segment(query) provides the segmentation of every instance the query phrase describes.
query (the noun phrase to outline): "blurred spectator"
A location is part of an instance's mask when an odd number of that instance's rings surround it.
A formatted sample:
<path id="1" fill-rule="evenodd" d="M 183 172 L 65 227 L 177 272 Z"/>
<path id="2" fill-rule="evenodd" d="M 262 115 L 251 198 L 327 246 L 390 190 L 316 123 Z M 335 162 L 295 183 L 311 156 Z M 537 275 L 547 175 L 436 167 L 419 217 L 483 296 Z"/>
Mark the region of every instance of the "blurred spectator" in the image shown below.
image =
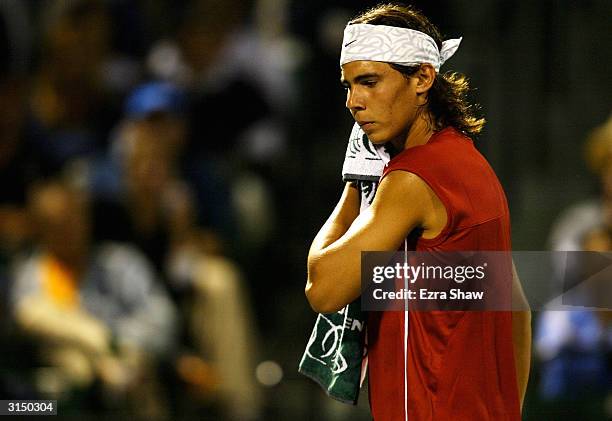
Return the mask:
<path id="1" fill-rule="evenodd" d="M 190 178 L 197 180 L 200 175 L 199 161 L 204 160 L 212 164 L 214 173 L 221 175 L 231 187 L 232 206 L 236 214 L 231 227 L 223 226 L 234 246 L 232 252 L 246 261 L 263 248 L 274 229 L 277 198 L 274 189 L 281 186 L 293 167 L 283 166 L 282 158 L 287 146 L 286 122 L 292 115 L 296 95 L 292 73 L 297 64 L 296 49 L 271 13 L 267 15 L 269 20 L 257 26 L 248 20 L 254 2 L 242 0 L 223 1 L 215 0 L 196 0 L 184 9 L 174 35 L 153 46 L 147 60 L 149 70 L 156 77 L 172 81 L 185 87 L 190 95 L 189 123 L 192 136 L 186 146 L 186 156 L 190 159 L 183 164 Z M 208 198 L 198 193 L 198 201 L 208 202 Z M 277 175 L 278 168 L 285 170 L 282 178 Z"/>
<path id="2" fill-rule="evenodd" d="M 171 83 L 151 82 L 139 86 L 126 98 L 124 110 L 124 118 L 119 125 L 112 140 L 110 159 L 95 172 L 93 180 L 93 187 L 98 195 L 116 198 L 129 193 L 131 178 L 138 177 L 142 178 L 147 177 L 145 169 L 136 170 L 128 160 L 132 152 L 133 145 L 140 142 L 119 138 L 126 137 L 152 137 L 151 144 L 164 144 L 150 147 L 166 149 L 162 166 L 170 165 L 168 177 L 174 180 L 181 178 L 189 181 L 180 183 L 189 190 L 193 222 L 210 228 L 211 232 L 220 233 L 224 239 L 232 237 L 234 221 L 227 182 L 218 171 L 214 163 L 206 156 L 195 156 L 186 148 L 191 138 L 187 116 L 189 108 L 188 98 L 184 91 Z M 158 187 L 167 187 L 167 183 L 161 182 Z M 158 165 L 153 161 L 149 161 L 153 166 Z M 141 187 L 132 186 L 137 189 Z M 148 134 L 143 133 L 148 130 Z"/>
<path id="3" fill-rule="evenodd" d="M 537 325 L 536 344 L 536 351 L 541 363 L 541 373 L 539 389 L 540 396 L 548 405 L 546 415 L 553 419 L 563 416 L 577 419 L 593 421 L 610 418 L 609 408 L 606 407 L 606 401 L 612 397 L 612 372 L 609 366 L 609 360 L 612 349 L 612 320 L 606 311 L 546 311 L 542 313 Z"/>
<path id="4" fill-rule="evenodd" d="M 50 3 L 43 16 L 45 24 L 39 63 L 33 80 L 30 104 L 32 116 L 31 124 L 34 135 L 32 149 L 38 153 L 41 175 L 54 175 L 61 171 L 66 163 L 76 158 L 91 157 L 105 146 L 108 133 L 117 118 L 118 93 L 113 83 L 118 79 L 127 85 L 136 78 L 137 72 L 123 72 L 121 77 L 116 77 L 111 40 L 112 21 L 106 3 L 101 0 L 71 0 Z"/>
<path id="5" fill-rule="evenodd" d="M 48 181 L 35 185 L 29 196 L 29 209 L 38 234 L 35 252 L 17 264 L 14 285 L 11 292 L 15 321 L 21 332 L 35 340 L 43 367 L 35 372 L 36 387 L 46 397 L 64 399 L 73 398 L 75 392 L 86 390 L 99 385 L 102 393 L 101 403 L 112 407 L 125 405 L 142 416 L 160 414 L 166 411 L 155 374 L 157 358 L 169 353 L 175 344 L 175 310 L 163 291 L 157 287 L 154 273 L 148 262 L 138 251 L 127 245 L 92 242 L 90 235 L 90 216 L 86 197 L 82 193 L 56 181 Z"/>
<path id="6" fill-rule="evenodd" d="M 99 237 L 132 242 L 143 250 L 154 264 L 181 313 L 183 324 L 182 352 L 177 355 L 175 363 L 179 378 L 187 385 L 196 401 L 211 405 L 230 419 L 253 419 L 260 413 L 261 397 L 254 380 L 254 365 L 258 352 L 257 337 L 243 279 L 236 265 L 222 255 L 220 243 L 215 232 L 200 228 L 196 215 L 197 206 L 191 187 L 181 176 L 181 157 L 187 131 L 182 114 L 185 105 L 182 92 L 172 84 L 152 82 L 139 87 L 128 98 L 126 104 L 126 116 L 118 128 L 113 143 L 111 166 L 116 171 L 106 171 L 119 177 L 106 186 L 115 185 L 116 194 L 105 194 L 107 199 L 96 201 L 97 231 Z M 100 192 L 106 189 L 99 187 L 94 189 Z M 211 376 L 217 380 L 209 383 Z"/>
<path id="7" fill-rule="evenodd" d="M 237 420 L 257 420 L 262 414 L 262 392 L 259 385 L 255 383 L 255 366 L 261 353 L 259 348 L 260 342 L 249 298 L 245 290 L 245 282 L 236 265 L 228 259 L 204 253 L 192 247 L 188 247 L 175 254 L 172 267 L 176 274 L 187 276 L 193 284 L 194 293 L 188 309 L 188 326 L 189 340 L 201 356 L 210 363 L 218 378 L 219 382 L 214 393 L 210 398 L 215 400 L 221 411 L 220 419 Z M 194 377 L 193 370 L 189 370 L 191 359 L 183 359 L 179 368 L 186 377 Z"/>
<path id="8" fill-rule="evenodd" d="M 585 420 L 598 420 L 612 417 L 612 413 L 606 402 L 612 398 L 612 368 L 609 363 L 612 352 L 612 319 L 610 310 L 598 311 L 575 310 L 545 311 L 540 316 L 536 333 L 535 350 L 542 363 L 541 369 L 540 392 L 543 399 L 551 404 L 547 416 L 572 416 Z M 587 161 L 591 169 L 598 175 L 601 189 L 600 197 L 574 206 L 562 214 L 554 227 L 551 237 L 553 251 L 588 251 L 607 252 L 612 251 L 612 116 L 605 124 L 595 129 L 589 136 L 586 143 Z M 555 282 L 562 282 L 561 271 L 556 276 Z M 566 268 L 562 263 L 554 267 Z"/>
<path id="9" fill-rule="evenodd" d="M 189 184 L 182 176 L 181 158 L 187 135 L 187 128 L 182 114 L 186 106 L 183 92 L 171 84 L 153 82 L 138 87 L 126 100 L 125 117 L 118 126 L 112 141 L 110 155 L 93 168 L 90 184 L 96 199 L 96 233 L 99 237 L 132 242 L 142 249 L 155 265 L 160 274 L 167 275 L 164 270 L 173 247 L 188 241 L 198 241 L 210 252 L 218 252 L 221 245 L 214 231 L 199 229 L 198 204 L 194 196 L 193 179 Z M 171 290 L 180 286 L 166 285 Z"/>
<path id="10" fill-rule="evenodd" d="M 589 135 L 585 143 L 585 160 L 592 173 L 598 177 L 600 192 L 598 196 L 578 203 L 565 210 L 554 223 L 551 231 L 550 240 L 553 250 L 582 250 L 582 242 L 586 233 L 603 224 L 605 219 L 611 216 L 603 216 L 611 212 L 605 210 L 603 204 L 612 197 L 612 171 L 610 163 L 612 162 L 612 114 L 607 121 L 593 130 Z"/>
<path id="11" fill-rule="evenodd" d="M 184 164 L 186 178 L 192 180 L 203 179 L 201 161 L 210 163 L 212 174 L 221 178 L 227 187 L 230 204 L 223 208 L 196 190 L 197 202 L 232 213 L 233 219 L 224 218 L 221 232 L 231 245 L 228 251 L 244 269 L 250 285 L 258 285 L 250 290 L 257 308 L 258 322 L 265 331 L 274 332 L 279 315 L 294 309 L 274 305 L 277 301 L 269 293 L 272 289 L 280 296 L 294 292 L 294 286 L 286 282 L 288 274 L 301 271 L 294 262 L 302 261 L 300 242 L 277 241 L 279 237 L 295 237 L 303 227 L 299 215 L 301 200 L 306 201 L 304 189 L 295 189 L 306 182 L 303 168 L 310 165 L 309 156 L 301 153 L 289 128 L 293 121 L 308 122 L 318 127 L 319 121 L 297 114 L 298 95 L 295 73 L 303 59 L 303 48 L 287 30 L 287 14 L 289 2 L 270 0 L 195 0 L 182 9 L 175 32 L 153 46 L 147 58 L 148 69 L 155 76 L 184 86 L 189 93 L 191 105 L 188 115 L 191 135 L 185 149 L 187 160 Z M 299 126 L 299 137 L 306 142 L 312 131 Z M 220 184 L 214 177 L 214 185 Z"/>

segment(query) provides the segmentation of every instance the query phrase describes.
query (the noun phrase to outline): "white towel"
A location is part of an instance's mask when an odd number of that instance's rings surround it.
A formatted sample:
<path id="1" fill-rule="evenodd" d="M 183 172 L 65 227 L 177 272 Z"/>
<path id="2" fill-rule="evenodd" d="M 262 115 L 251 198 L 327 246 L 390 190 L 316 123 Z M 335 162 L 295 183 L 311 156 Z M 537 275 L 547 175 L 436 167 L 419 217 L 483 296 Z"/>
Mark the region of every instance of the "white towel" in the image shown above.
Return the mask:
<path id="1" fill-rule="evenodd" d="M 357 123 L 355 123 L 350 135 L 342 171 L 343 181 L 365 180 L 370 181 L 378 181 L 383 172 L 385 165 L 390 161 L 390 156 L 386 149 L 386 145 L 375 145 L 370 142 L 366 135 Z"/>
<path id="2" fill-rule="evenodd" d="M 357 123 L 355 123 L 350 135 L 342 171 L 342 177 L 344 182 L 354 181 L 358 182 L 361 195 L 361 211 L 368 207 L 372 202 L 380 178 L 383 173 L 386 164 L 390 161 L 391 157 L 385 144 L 381 145 L 375 145 L 370 142 L 366 135 Z"/>

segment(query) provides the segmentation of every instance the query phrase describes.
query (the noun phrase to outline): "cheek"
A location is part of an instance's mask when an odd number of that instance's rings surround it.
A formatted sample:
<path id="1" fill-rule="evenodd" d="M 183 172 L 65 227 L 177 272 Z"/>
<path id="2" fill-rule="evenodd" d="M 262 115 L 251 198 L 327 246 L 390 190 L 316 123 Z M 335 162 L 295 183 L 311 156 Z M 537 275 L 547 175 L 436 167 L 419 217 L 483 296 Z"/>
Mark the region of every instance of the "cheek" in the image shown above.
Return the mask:
<path id="1" fill-rule="evenodd" d="M 396 130 L 401 130 L 410 125 L 415 115 L 416 109 L 414 104 L 406 94 L 402 93 L 397 93 L 394 97 L 388 108 L 389 117 L 392 124 Z"/>

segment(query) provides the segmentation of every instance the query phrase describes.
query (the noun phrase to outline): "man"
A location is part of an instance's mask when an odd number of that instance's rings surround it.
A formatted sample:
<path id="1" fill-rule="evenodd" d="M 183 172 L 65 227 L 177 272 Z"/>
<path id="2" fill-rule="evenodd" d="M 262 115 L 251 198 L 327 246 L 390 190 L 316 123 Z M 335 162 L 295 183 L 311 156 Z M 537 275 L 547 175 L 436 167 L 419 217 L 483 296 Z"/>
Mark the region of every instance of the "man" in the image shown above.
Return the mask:
<path id="1" fill-rule="evenodd" d="M 479 133 L 485 121 L 475 117 L 464 97 L 469 85 L 463 75 L 439 75 L 439 66 L 457 50 L 460 39 L 443 42 L 438 31 L 420 12 L 398 5 L 381 5 L 351 20 L 345 31 L 341 59 L 342 83 L 347 90 L 346 107 L 374 145 L 389 144 L 399 152 L 386 166 L 372 204 L 360 214 L 359 190 L 348 183 L 337 206 L 314 240 L 309 253 L 306 294 L 313 309 L 321 314 L 337 311 L 360 296 L 360 251 L 395 251 L 406 242 L 414 251 L 511 250 L 509 213 L 503 191 L 492 169 L 475 148 L 469 136 Z M 530 339 L 530 312 L 386 312 L 368 313 L 368 338 L 370 405 L 375 420 L 518 420 L 529 373 Z"/>
<path id="2" fill-rule="evenodd" d="M 18 262 L 15 269 L 15 282 L 11 290 L 11 295 L 16 325 L 19 331 L 39 345 L 41 360 L 50 370 L 37 370 L 37 385 L 43 392 L 51 380 L 56 393 L 66 393 L 62 398 L 69 396 L 76 391 L 93 391 L 99 384 L 106 395 L 137 410 L 142 416 L 162 410 L 160 386 L 154 375 L 155 362 L 173 350 L 176 340 L 176 310 L 167 296 L 157 285 L 152 268 L 143 255 L 129 245 L 109 242 L 97 243 L 91 240 L 89 205 L 85 194 L 63 181 L 48 179 L 34 185 L 29 193 L 28 207 L 37 236 L 36 248 L 29 257 Z"/>

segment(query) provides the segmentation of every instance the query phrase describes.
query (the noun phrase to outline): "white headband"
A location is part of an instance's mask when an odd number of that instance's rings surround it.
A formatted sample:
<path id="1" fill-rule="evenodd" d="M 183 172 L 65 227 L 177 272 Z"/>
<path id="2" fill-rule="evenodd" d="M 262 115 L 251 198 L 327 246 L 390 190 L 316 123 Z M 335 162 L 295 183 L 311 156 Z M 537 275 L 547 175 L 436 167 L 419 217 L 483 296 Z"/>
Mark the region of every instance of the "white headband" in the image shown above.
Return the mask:
<path id="1" fill-rule="evenodd" d="M 442 64 L 455 53 L 458 48 L 462 38 L 448 40 L 443 42 L 441 51 L 439 51 L 435 41 L 427 34 L 411 29 L 391 26 L 364 24 L 352 24 L 345 27 L 340 61 L 340 65 L 350 62 L 361 60 L 387 62 L 407 66 L 411 66 L 423 63 L 430 63 L 438 73 Z"/>

